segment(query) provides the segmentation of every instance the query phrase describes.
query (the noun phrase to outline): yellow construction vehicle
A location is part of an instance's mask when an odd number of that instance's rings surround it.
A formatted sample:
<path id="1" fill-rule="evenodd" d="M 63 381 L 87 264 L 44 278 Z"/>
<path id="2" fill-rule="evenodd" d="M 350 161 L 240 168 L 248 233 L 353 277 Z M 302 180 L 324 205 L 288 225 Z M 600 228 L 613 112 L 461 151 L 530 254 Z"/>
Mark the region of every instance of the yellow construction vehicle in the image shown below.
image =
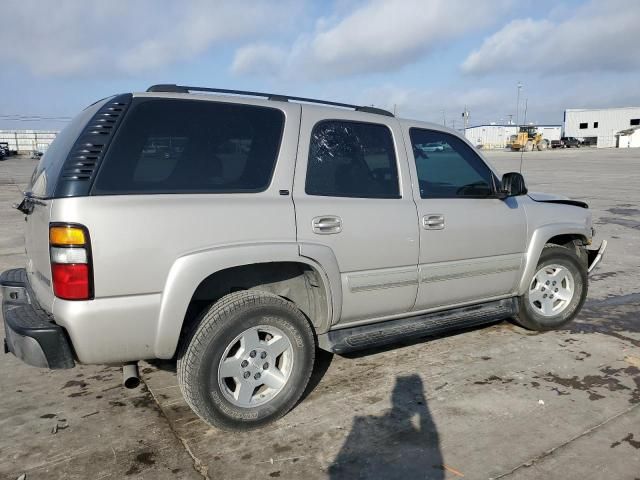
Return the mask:
<path id="1" fill-rule="evenodd" d="M 534 126 L 520 126 L 517 135 L 512 135 L 508 145 L 512 151 L 518 151 L 523 150 L 528 152 L 536 149 L 540 151 L 545 150 L 550 147 L 549 141 L 543 138 L 542 134 L 538 132 L 537 128 Z"/>

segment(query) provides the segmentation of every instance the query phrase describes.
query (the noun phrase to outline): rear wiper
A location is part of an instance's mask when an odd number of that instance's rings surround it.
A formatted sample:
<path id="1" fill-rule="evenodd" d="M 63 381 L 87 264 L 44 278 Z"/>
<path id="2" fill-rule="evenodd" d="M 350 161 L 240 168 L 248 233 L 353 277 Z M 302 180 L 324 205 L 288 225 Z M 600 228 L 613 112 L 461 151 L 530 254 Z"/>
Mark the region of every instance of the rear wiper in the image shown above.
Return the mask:
<path id="1" fill-rule="evenodd" d="M 35 205 L 45 205 L 47 204 L 39 200 L 32 196 L 31 192 L 24 192 L 24 196 L 22 200 L 19 204 L 14 204 L 13 207 L 17 209 L 26 215 L 28 215 L 32 213 Z"/>

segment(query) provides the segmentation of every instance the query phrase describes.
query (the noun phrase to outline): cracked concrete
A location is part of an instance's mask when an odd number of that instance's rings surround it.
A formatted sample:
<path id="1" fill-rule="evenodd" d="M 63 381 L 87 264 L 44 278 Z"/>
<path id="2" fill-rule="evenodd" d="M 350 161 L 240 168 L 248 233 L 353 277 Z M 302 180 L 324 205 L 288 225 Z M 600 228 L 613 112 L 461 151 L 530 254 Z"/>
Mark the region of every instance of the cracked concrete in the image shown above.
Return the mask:
<path id="1" fill-rule="evenodd" d="M 25 470 L 33 478 L 244 478 L 340 479 L 345 478 L 508 479 L 632 479 L 640 477 L 640 238 L 636 225 L 640 206 L 640 171 L 634 150 L 582 150 L 535 152 L 525 155 L 524 172 L 531 190 L 564 194 L 590 203 L 599 237 L 610 239 L 608 254 L 593 278 L 587 304 L 577 320 L 563 330 L 538 335 L 506 322 L 432 339 L 417 341 L 346 357 L 322 355 L 312 390 L 292 412 L 271 426 L 258 431 L 231 434 L 211 429 L 195 416 L 182 399 L 171 363 L 144 364 L 141 369 L 149 392 L 120 390 L 118 369 L 86 366 L 66 372 L 45 372 L 25 366 L 6 355 L 0 364 L 1 406 L 0 477 L 15 478 Z M 5 207 L 16 198 L 14 186 L 0 185 L 0 269 L 21 265 L 20 217 Z M 489 154 L 492 162 L 502 171 L 518 170 L 520 155 L 498 152 Z M 19 184 L 24 164 L 0 162 L 0 175 L 9 175 Z"/>

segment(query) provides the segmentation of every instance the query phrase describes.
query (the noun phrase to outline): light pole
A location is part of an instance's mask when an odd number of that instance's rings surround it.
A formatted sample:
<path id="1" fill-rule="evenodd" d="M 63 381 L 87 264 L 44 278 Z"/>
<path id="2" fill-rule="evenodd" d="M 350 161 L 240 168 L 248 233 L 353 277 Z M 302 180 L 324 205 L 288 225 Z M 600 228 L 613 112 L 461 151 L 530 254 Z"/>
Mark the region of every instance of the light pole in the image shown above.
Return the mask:
<path id="1" fill-rule="evenodd" d="M 520 126 L 519 125 L 519 103 L 520 93 L 523 86 L 523 84 L 519 81 L 518 80 L 517 87 L 517 95 L 516 114 L 516 127 Z"/>

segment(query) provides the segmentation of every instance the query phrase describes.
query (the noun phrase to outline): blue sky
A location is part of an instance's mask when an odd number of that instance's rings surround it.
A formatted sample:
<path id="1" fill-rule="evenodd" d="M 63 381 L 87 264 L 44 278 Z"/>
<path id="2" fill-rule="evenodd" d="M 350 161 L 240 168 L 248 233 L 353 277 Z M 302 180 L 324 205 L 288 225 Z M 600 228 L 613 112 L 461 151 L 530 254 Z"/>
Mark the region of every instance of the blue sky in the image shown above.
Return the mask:
<path id="1" fill-rule="evenodd" d="M 172 83 L 264 91 L 395 108 L 400 116 L 461 125 L 461 113 L 467 105 L 471 124 L 506 121 L 516 113 L 516 83 L 522 81 L 520 120 L 527 100 L 527 121 L 561 124 L 564 108 L 640 105 L 640 51 L 636 43 L 640 20 L 640 1 L 630 0 L 590 1 L 468 0 L 344 0 L 322 1 L 300 0 L 222 2 L 199 0 L 180 2 L 140 0 L 100 2 L 61 0 L 54 2 L 4 0 L 0 46 L 1 73 L 0 128 L 63 128 L 66 119 L 97 99 L 119 92 L 144 90 L 153 83 Z"/>

